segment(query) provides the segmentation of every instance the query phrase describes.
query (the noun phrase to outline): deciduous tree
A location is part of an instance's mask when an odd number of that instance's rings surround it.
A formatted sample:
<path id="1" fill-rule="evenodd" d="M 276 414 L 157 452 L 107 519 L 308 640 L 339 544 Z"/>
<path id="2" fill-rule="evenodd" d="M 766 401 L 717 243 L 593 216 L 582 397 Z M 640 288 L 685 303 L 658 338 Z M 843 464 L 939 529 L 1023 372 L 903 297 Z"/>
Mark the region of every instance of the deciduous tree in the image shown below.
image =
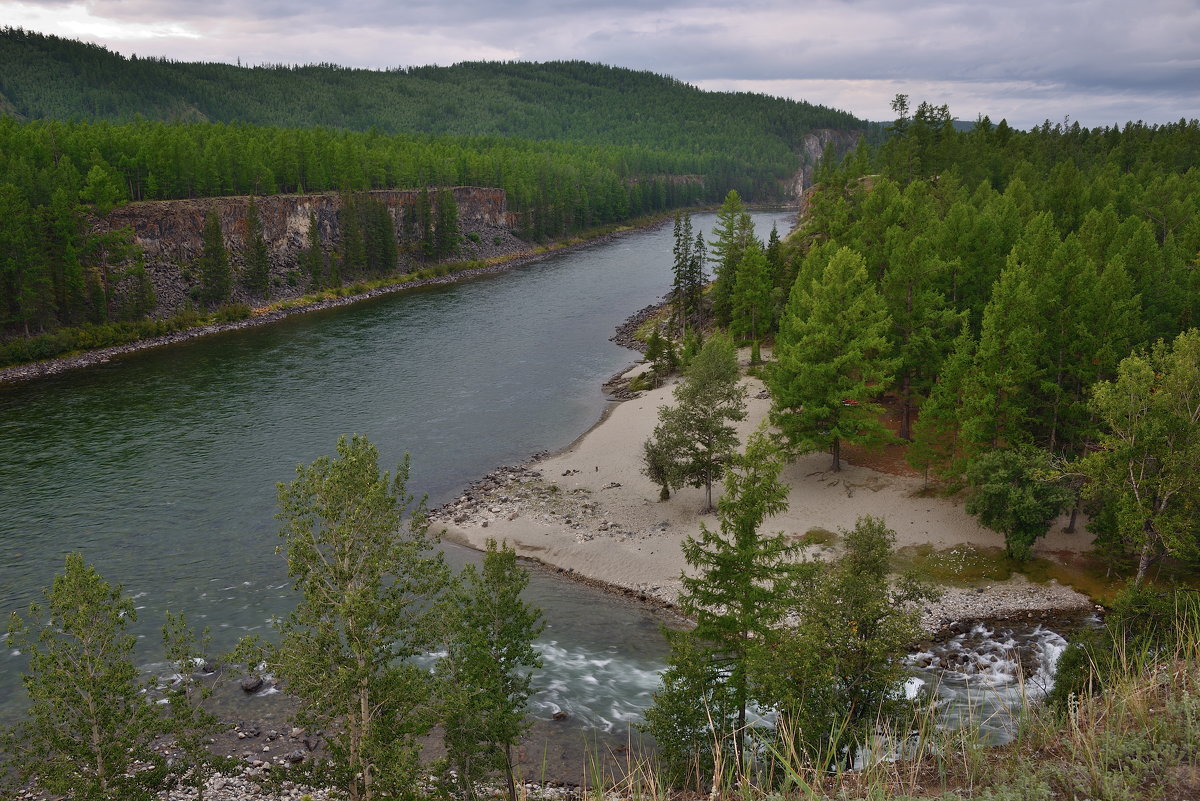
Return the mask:
<path id="1" fill-rule="evenodd" d="M 424 499 L 418 502 L 407 492 L 408 459 L 392 474 L 379 471 L 377 450 L 361 435 L 338 440 L 336 458 L 323 457 L 297 468 L 297 478 L 279 486 L 280 551 L 286 555 L 289 573 L 301 596 L 294 611 L 279 626 L 281 641 L 268 661 L 300 703 L 297 719 L 304 726 L 325 729 L 339 782 L 355 801 L 407 794 L 413 790 L 418 768 L 417 737 L 428 732 L 434 722 L 433 683 L 429 673 L 411 661 L 436 641 L 434 602 L 448 584 L 448 573 L 426 519 Z"/>

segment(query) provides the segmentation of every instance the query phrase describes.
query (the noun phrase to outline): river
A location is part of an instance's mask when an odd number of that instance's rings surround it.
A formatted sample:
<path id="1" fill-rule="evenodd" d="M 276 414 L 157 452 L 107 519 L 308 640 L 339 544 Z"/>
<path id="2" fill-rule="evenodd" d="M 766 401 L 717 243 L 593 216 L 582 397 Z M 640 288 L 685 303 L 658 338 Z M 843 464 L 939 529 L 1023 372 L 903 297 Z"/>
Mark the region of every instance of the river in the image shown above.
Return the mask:
<path id="1" fill-rule="evenodd" d="M 492 468 L 565 447 L 597 419 L 607 405 L 600 384 L 638 356 L 608 341 L 618 323 L 670 289 L 673 238 L 670 225 L 565 252 L 509 272 L 286 319 L 279 324 L 203 338 L 22 385 L 0 386 L 0 611 L 25 610 L 62 566 L 65 553 L 77 551 L 136 600 L 139 664 L 152 669 L 161 657 L 158 639 L 165 611 L 183 611 L 194 625 L 210 627 L 216 649 L 225 649 L 246 633 L 268 633 L 271 621 L 287 614 L 295 601 L 282 557 L 276 555 L 275 484 L 293 477 L 295 466 L 332 452 L 339 434 L 362 433 L 377 445 L 387 468 L 412 455 L 411 489 L 440 504 Z M 666 657 L 659 616 L 644 607 L 535 568 L 527 597 L 545 610 L 547 627 L 538 645 L 546 664 L 536 678 L 531 713 L 539 720 L 529 762 L 548 777 L 581 779 L 583 739 L 617 749 L 649 700 Z M 7 647 L 0 654 L 0 723 L 13 720 L 26 706 L 19 680 L 23 657 Z M 243 696 L 235 685 L 226 691 L 222 715 L 282 723 L 280 696 Z M 970 647 L 979 653 L 1014 638 L 1056 659 L 1062 641 L 1053 633 L 1005 631 Z M 1015 686 L 1013 659 L 996 657 L 967 670 L 992 686 Z M 930 675 L 943 660 L 940 653 L 914 666 L 952 705 L 970 689 Z M 754 212 L 758 234 L 765 239 L 773 224 L 786 234 L 791 212 Z M 450 563 L 460 565 L 478 554 L 446 545 Z M 704 213 L 693 220 L 706 237 L 716 217 Z"/>
<path id="2" fill-rule="evenodd" d="M 505 273 L 286 319 L 279 324 L 190 341 L 31 383 L 0 387 L 0 613 L 26 609 L 61 567 L 65 553 L 79 550 L 108 580 L 121 583 L 138 605 L 139 661 L 154 663 L 164 611 L 184 611 L 193 624 L 211 627 L 216 648 L 229 647 L 242 634 L 264 631 L 294 603 L 283 560 L 276 555 L 275 484 L 293 477 L 295 466 L 332 452 L 339 434 L 362 433 L 377 445 L 387 468 L 412 455 L 411 489 L 439 504 L 497 465 L 521 461 L 536 451 L 564 448 L 599 417 L 607 402 L 599 385 L 639 356 L 608 341 L 618 323 L 670 289 L 673 239 L 670 225 L 567 251 Z M 533 711 L 544 717 L 561 708 L 581 723 L 617 730 L 647 702 L 665 651 L 655 615 L 640 607 L 538 571 L 528 596 L 544 607 L 548 625 L 541 646 L 547 662 Z M 0 717 L 11 719 L 24 705 L 17 675 L 24 661 L 8 649 L 0 660 Z M 779 210 L 752 214 L 763 239 L 774 223 L 786 234 L 794 214 Z M 707 237 L 715 215 L 702 213 L 693 219 Z M 460 563 L 473 555 L 448 546 L 450 561 Z"/>

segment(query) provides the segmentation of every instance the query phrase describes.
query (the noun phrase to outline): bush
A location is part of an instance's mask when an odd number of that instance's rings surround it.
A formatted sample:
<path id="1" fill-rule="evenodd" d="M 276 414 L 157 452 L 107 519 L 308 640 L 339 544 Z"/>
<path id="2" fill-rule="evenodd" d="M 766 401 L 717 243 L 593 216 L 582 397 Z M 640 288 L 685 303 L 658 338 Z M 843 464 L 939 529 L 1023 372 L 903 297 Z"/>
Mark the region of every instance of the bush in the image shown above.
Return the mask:
<path id="1" fill-rule="evenodd" d="M 479 234 L 475 232 L 469 232 L 465 235 L 467 239 L 474 243 L 481 243 L 481 238 Z"/>
<path id="2" fill-rule="evenodd" d="M 213 317 L 214 321 L 219 323 L 232 322 L 249 318 L 251 315 L 251 309 L 247 304 L 241 303 L 230 303 L 221 306 L 214 312 Z"/>

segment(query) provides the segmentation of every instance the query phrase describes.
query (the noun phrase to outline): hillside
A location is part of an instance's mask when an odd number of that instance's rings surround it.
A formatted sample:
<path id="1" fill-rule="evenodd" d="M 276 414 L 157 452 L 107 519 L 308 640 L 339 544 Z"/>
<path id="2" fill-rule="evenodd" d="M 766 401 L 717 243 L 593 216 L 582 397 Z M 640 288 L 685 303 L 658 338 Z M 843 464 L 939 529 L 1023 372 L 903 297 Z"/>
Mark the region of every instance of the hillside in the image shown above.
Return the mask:
<path id="1" fill-rule="evenodd" d="M 6 27 L 0 33 L 0 113 L 27 119 L 131 121 L 137 120 L 237 122 L 288 127 L 321 127 L 462 136 L 496 136 L 638 146 L 661 150 L 749 156 L 755 161 L 787 162 L 805 133 L 816 128 L 867 129 L 869 124 L 845 112 L 801 102 L 747 93 L 706 92 L 667 76 L 583 62 L 480 62 L 379 71 L 346 68 L 328 64 L 243 67 L 217 63 L 189 63 L 122 55 L 96 45 Z"/>

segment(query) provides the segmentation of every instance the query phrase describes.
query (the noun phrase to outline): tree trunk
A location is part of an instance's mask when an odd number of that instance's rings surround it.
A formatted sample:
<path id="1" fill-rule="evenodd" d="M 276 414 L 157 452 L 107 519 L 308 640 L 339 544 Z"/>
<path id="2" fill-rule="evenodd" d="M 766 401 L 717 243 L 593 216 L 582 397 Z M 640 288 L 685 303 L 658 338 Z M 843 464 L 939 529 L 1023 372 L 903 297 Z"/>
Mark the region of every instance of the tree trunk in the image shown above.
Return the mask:
<path id="1" fill-rule="evenodd" d="M 505 766 L 509 801 L 517 801 L 517 796 L 513 766 L 513 761 L 511 751 L 511 743 L 505 743 Z"/>
<path id="2" fill-rule="evenodd" d="M 899 429 L 899 437 L 907 441 L 911 441 L 911 423 L 913 407 L 910 391 L 911 377 L 906 374 L 903 379 L 901 389 L 902 402 L 901 406 L 902 414 Z"/>
<path id="3" fill-rule="evenodd" d="M 832 445 L 832 470 L 835 472 L 840 472 L 840 438 L 834 437 Z"/>

